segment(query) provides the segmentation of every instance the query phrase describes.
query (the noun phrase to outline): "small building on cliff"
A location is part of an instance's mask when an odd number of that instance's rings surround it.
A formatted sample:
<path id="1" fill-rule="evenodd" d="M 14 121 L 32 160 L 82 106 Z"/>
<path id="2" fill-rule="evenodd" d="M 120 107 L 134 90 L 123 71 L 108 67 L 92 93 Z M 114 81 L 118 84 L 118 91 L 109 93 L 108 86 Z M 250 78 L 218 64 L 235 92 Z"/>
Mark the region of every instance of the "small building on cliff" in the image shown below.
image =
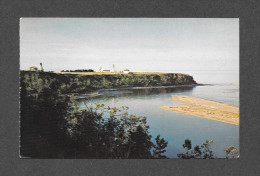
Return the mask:
<path id="1" fill-rule="evenodd" d="M 124 69 L 123 72 L 124 73 L 128 74 L 130 71 L 129 69 Z"/>
<path id="2" fill-rule="evenodd" d="M 39 69 L 37 67 L 33 66 L 28 69 L 31 71 L 37 71 Z"/>

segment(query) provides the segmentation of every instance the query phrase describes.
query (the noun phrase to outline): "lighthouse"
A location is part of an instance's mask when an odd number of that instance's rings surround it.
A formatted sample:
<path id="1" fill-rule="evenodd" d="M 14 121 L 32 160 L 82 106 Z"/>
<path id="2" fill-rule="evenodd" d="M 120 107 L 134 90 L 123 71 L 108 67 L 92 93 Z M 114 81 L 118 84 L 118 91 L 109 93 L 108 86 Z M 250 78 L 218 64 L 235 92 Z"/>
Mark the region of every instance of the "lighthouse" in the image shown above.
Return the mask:
<path id="1" fill-rule="evenodd" d="M 112 67 L 112 72 L 115 73 L 115 68 L 114 63 Z"/>
<path id="2" fill-rule="evenodd" d="M 42 73 L 44 71 L 43 68 L 42 63 L 40 63 Z"/>

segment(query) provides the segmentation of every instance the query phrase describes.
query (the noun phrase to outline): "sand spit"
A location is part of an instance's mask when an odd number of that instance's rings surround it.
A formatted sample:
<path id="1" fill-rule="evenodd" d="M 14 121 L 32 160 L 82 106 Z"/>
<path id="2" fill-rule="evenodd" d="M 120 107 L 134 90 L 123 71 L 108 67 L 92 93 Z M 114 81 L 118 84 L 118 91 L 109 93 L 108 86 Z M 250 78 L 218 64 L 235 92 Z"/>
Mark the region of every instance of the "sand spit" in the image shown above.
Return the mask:
<path id="1" fill-rule="evenodd" d="M 160 107 L 160 108 L 171 111 L 179 113 L 182 113 L 196 116 L 219 121 L 231 124 L 238 125 L 239 125 L 239 108 L 235 106 L 228 105 L 226 104 L 198 98 L 187 96 L 180 96 L 174 95 L 176 96 L 172 96 L 172 100 L 177 102 L 184 103 L 184 105 L 161 106 Z"/>

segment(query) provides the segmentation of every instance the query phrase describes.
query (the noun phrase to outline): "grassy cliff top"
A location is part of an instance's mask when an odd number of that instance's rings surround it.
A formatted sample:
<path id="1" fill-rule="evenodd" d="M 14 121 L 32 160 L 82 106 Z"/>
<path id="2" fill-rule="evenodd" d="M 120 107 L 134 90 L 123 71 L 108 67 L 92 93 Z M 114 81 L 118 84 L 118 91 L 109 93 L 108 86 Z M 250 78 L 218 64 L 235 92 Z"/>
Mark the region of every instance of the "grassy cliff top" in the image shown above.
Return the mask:
<path id="1" fill-rule="evenodd" d="M 120 73 L 104 72 L 62 72 L 58 71 L 53 73 L 62 74 L 69 74 L 84 75 L 111 75 L 122 74 L 126 75 L 131 74 L 148 75 L 163 75 L 172 74 L 183 75 L 190 76 L 189 74 L 179 73 L 169 73 L 153 72 L 136 72 L 124 73 Z"/>

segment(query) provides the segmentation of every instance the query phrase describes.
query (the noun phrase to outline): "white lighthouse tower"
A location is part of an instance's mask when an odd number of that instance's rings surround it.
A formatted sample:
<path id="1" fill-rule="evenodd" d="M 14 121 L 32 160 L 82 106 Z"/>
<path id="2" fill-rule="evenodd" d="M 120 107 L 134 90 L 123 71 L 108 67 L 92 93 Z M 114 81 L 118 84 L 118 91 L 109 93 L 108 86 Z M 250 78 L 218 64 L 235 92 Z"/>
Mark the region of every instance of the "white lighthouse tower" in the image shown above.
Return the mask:
<path id="1" fill-rule="evenodd" d="M 112 72 L 115 73 L 115 68 L 114 63 L 112 67 Z"/>

